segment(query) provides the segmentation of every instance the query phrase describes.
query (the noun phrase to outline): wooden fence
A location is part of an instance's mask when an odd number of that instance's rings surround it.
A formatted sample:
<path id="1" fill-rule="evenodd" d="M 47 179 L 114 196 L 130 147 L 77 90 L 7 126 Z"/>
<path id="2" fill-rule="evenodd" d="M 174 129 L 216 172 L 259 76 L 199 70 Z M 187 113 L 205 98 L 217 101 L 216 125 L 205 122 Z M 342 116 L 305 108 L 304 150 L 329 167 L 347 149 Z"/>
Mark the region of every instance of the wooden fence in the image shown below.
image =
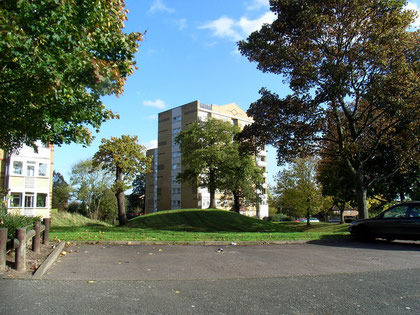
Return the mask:
<path id="1" fill-rule="evenodd" d="M 0 228 L 0 272 L 4 272 L 6 269 L 6 260 L 7 250 L 9 249 L 15 252 L 15 268 L 18 272 L 22 272 L 26 270 L 26 254 L 27 242 L 32 239 L 32 250 L 36 253 L 40 253 L 41 239 L 41 232 L 43 232 L 42 238 L 43 244 L 48 245 L 49 243 L 49 232 L 51 219 L 45 218 L 43 220 L 43 225 L 39 222 L 34 223 L 34 229 L 27 232 L 25 228 L 21 228 L 17 229 L 16 234 L 16 238 L 8 241 L 7 234 L 7 228 Z"/>

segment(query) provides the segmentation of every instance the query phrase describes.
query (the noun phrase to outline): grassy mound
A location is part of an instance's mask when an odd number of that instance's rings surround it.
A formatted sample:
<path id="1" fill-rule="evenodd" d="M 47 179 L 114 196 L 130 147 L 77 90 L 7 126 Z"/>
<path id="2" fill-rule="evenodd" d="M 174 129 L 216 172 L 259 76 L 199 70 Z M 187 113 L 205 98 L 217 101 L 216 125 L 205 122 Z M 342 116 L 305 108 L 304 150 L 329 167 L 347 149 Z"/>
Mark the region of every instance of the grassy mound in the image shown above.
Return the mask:
<path id="1" fill-rule="evenodd" d="M 94 226 L 99 226 L 110 227 L 111 225 L 107 223 L 97 220 L 93 220 L 76 213 L 59 212 L 57 213 L 51 213 L 51 227 L 71 227 Z"/>
<path id="2" fill-rule="evenodd" d="M 185 209 L 179 210 L 160 211 L 135 218 L 129 221 L 125 227 L 147 229 L 178 231 L 207 232 L 219 232 L 223 231 L 228 232 L 289 232 L 296 231 L 292 228 L 272 223 L 249 217 L 232 212 L 220 210 L 196 209 Z"/>

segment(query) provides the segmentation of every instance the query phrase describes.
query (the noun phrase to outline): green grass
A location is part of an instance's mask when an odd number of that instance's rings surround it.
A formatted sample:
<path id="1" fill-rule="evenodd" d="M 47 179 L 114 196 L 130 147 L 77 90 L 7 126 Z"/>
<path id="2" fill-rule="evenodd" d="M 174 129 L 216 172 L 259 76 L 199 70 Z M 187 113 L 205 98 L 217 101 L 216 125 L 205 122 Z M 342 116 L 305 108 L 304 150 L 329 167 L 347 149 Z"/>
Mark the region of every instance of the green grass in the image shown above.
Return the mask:
<path id="1" fill-rule="evenodd" d="M 57 239 L 71 241 L 140 241 L 173 242 L 216 241 L 253 241 L 262 242 L 296 240 L 312 240 L 338 238 L 344 238 L 348 236 L 348 224 L 343 225 L 323 223 L 313 223 L 308 228 L 305 223 L 290 222 L 272 223 L 221 210 L 202 210 L 193 209 L 189 210 L 173 210 L 154 213 L 132 219 L 125 227 L 113 226 L 79 216 L 73 220 L 71 214 L 53 214 L 52 221 L 51 236 Z"/>

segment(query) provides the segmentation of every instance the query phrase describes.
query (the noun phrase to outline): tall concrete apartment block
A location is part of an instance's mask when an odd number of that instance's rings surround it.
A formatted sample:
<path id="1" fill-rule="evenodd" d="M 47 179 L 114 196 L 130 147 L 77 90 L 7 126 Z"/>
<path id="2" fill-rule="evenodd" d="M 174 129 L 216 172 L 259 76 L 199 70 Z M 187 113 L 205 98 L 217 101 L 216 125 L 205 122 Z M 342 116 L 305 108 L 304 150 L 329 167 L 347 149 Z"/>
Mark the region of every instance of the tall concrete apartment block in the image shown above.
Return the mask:
<path id="1" fill-rule="evenodd" d="M 36 153 L 33 148 L 25 145 L 20 149 L 18 153 L 7 153 L 0 149 L 0 186 L 7 191 L 8 197 L 4 199 L 8 213 L 30 216 L 38 216 L 44 218 L 50 217 L 52 194 L 54 147 L 53 145 L 45 145 L 38 141 L 38 149 Z"/>
<path id="2" fill-rule="evenodd" d="M 179 145 L 174 142 L 175 138 L 181 130 L 186 130 L 191 123 L 202 121 L 212 118 L 228 121 L 242 128 L 246 125 L 252 123 L 252 119 L 248 117 L 244 111 L 234 103 L 222 106 L 203 104 L 199 101 L 195 101 L 190 103 L 159 113 L 158 124 L 158 147 L 147 151 L 147 156 L 153 156 L 152 170 L 146 177 L 146 212 L 150 212 L 173 209 L 188 208 L 208 208 L 210 201 L 210 194 L 206 188 L 194 188 L 187 184 L 181 184 L 176 181 L 176 176 L 183 168 L 181 161 L 181 154 Z M 255 216 L 258 210 L 260 218 L 268 216 L 267 192 L 265 182 L 261 203 L 256 207 L 241 208 L 241 212 L 246 215 Z M 230 200 L 221 200 L 222 193 L 217 193 L 216 197 L 217 207 L 223 209 L 230 209 L 232 205 Z M 266 151 L 262 150 L 256 158 L 257 165 L 265 169 L 266 167 Z M 268 174 L 264 171 L 264 179 Z"/>

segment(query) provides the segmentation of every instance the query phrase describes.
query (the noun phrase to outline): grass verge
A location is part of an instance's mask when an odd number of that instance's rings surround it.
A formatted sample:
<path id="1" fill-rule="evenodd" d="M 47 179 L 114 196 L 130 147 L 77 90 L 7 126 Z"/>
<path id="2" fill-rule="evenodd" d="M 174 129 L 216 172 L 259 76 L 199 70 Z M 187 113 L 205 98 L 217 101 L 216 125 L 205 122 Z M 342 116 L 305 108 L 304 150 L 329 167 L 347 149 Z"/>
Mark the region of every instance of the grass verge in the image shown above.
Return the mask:
<path id="1" fill-rule="evenodd" d="M 52 221 L 51 236 L 56 239 L 71 241 L 147 241 L 180 243 L 185 242 L 210 241 L 230 241 L 235 242 L 239 241 L 264 242 L 276 241 L 307 240 L 336 239 L 348 237 L 348 224 L 343 225 L 323 223 L 314 223 L 308 228 L 305 223 L 289 222 L 271 223 L 230 212 L 218 210 L 192 210 L 174 210 L 155 213 L 139 217 L 129 221 L 127 225 L 123 227 L 112 226 L 84 218 L 80 220 L 73 220 L 69 218 L 65 221 L 57 216 L 66 214 L 53 214 Z"/>

